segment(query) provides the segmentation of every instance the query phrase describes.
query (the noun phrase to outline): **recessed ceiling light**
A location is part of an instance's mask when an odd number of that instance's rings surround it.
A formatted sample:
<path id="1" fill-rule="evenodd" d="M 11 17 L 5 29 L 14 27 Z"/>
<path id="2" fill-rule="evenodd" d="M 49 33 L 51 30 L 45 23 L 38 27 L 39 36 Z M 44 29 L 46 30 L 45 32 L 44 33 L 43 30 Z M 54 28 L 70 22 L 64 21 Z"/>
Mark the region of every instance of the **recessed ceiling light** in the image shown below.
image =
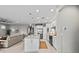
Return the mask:
<path id="1" fill-rule="evenodd" d="M 16 30 L 13 28 L 11 28 L 11 31 L 14 32 Z"/>
<path id="2" fill-rule="evenodd" d="M 37 17 L 38 20 L 40 17 Z"/>
<path id="3" fill-rule="evenodd" d="M 41 10 L 37 9 L 36 12 L 39 12 Z"/>
<path id="4" fill-rule="evenodd" d="M 1 24 L 1 29 L 6 29 L 6 26 L 2 25 Z"/>
<path id="5" fill-rule="evenodd" d="M 55 10 L 51 9 L 49 10 L 52 12 Z"/>
<path id="6" fill-rule="evenodd" d="M 31 23 L 30 26 L 32 25 Z"/>
<path id="7" fill-rule="evenodd" d="M 46 18 L 49 19 L 49 17 Z"/>
<path id="8" fill-rule="evenodd" d="M 45 22 L 47 23 L 49 21 L 46 20 Z"/>
<path id="9" fill-rule="evenodd" d="M 56 20 L 52 22 L 55 24 L 56 22 Z"/>

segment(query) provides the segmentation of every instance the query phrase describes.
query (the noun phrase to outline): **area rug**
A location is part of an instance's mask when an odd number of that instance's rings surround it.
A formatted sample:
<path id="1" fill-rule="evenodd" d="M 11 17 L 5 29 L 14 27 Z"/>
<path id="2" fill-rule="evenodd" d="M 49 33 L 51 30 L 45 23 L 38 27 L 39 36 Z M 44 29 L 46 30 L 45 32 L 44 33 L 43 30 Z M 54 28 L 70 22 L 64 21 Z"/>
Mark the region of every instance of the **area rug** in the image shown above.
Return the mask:
<path id="1" fill-rule="evenodd" d="M 42 49 L 47 49 L 47 46 L 45 41 L 40 41 L 40 44 L 39 48 Z"/>

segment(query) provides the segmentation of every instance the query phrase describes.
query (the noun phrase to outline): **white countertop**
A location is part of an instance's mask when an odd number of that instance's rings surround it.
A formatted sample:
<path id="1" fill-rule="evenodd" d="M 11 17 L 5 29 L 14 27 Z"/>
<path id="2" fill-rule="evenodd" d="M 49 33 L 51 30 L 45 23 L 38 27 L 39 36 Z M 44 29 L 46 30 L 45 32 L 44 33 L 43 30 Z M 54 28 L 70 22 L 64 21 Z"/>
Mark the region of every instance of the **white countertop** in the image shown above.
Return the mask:
<path id="1" fill-rule="evenodd" d="M 24 38 L 27 39 L 25 38 L 31 39 L 39 39 L 39 36 L 37 35 L 28 35 L 28 36 Z"/>

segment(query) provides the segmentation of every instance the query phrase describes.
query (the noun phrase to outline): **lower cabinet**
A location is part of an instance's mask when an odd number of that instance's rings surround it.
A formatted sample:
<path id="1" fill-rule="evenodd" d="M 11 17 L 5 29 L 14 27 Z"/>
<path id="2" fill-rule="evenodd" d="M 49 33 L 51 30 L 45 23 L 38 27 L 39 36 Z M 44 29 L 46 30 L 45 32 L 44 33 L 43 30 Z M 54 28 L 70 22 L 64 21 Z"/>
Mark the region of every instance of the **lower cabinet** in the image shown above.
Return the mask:
<path id="1" fill-rule="evenodd" d="M 58 49 L 57 48 L 57 44 L 58 46 L 57 42 L 58 44 L 56 37 L 53 37 L 53 43 L 52 41 L 54 48 Z"/>
<path id="2" fill-rule="evenodd" d="M 62 47 L 61 44 L 62 44 L 61 40 L 57 39 L 57 37 L 53 37 L 53 45 L 56 50 L 58 53 L 63 52 L 61 51 Z"/>
<path id="3" fill-rule="evenodd" d="M 24 51 L 29 53 L 30 52 L 38 52 L 39 48 L 39 39 L 35 39 L 31 38 L 32 39 L 28 38 L 30 39 L 26 38 L 25 37 L 24 46 Z"/>

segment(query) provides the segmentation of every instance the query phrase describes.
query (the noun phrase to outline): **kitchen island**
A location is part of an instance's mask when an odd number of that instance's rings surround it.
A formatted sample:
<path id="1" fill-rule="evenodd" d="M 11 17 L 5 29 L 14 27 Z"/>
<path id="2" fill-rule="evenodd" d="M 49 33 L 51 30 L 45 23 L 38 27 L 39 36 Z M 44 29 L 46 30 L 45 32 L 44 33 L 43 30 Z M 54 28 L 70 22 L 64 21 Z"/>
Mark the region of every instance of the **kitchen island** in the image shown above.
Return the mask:
<path id="1" fill-rule="evenodd" d="M 55 53 L 56 51 L 56 49 L 50 45 L 48 41 L 43 39 L 39 39 L 39 36 L 35 36 L 34 35 L 26 37 L 25 36 L 24 43 L 24 52 L 30 53 L 31 51 L 31 53 L 35 52 L 40 53 Z M 40 48 L 40 41 L 42 41 L 46 43 L 47 48 Z"/>
<path id="2" fill-rule="evenodd" d="M 39 36 L 33 35 L 29 35 L 29 36 L 24 38 L 24 52 L 38 52 L 39 48 Z"/>

